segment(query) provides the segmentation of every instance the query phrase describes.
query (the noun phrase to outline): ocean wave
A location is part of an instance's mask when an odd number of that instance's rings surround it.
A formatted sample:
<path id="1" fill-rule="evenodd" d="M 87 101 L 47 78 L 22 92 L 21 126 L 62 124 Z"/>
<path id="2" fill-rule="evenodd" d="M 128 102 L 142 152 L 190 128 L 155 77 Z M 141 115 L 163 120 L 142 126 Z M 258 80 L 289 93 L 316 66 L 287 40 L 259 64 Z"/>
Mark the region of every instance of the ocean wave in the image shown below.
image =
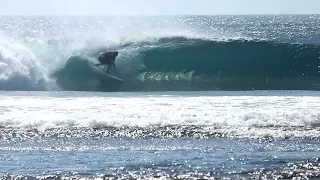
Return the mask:
<path id="1" fill-rule="evenodd" d="M 202 38 L 198 39 L 182 37 L 166 37 L 148 41 L 128 42 L 112 48 L 118 50 L 120 54 L 116 62 L 119 67 L 119 71 L 125 81 L 116 91 L 188 90 L 237 90 L 260 89 L 319 89 L 319 68 L 320 46 L 313 44 L 300 44 L 280 43 L 258 40 L 234 39 L 227 40 L 207 39 Z M 87 58 L 83 57 L 73 57 L 68 59 L 68 63 L 76 63 L 76 61 L 80 64 Z M 84 87 L 80 85 L 81 87 L 75 86 L 70 88 L 73 90 L 80 90 Z M 74 72 L 71 68 L 66 66 L 63 70 L 69 72 Z M 112 90 L 113 85 L 109 85 L 103 90 Z M 58 78 L 58 82 L 72 76 Z M 90 90 L 95 88 L 85 88 L 83 90 Z M 67 86 L 62 85 L 63 90 Z"/>
<path id="2" fill-rule="evenodd" d="M 87 91 L 130 91 L 207 90 L 244 90 L 261 89 L 314 90 L 320 89 L 319 74 L 320 47 L 316 44 L 304 44 L 282 43 L 264 40 L 246 39 L 220 39 L 186 36 L 163 36 L 165 37 L 149 38 L 123 41 L 110 45 L 97 45 L 87 44 L 80 47 L 71 42 L 59 44 L 60 41 L 51 42 L 44 45 L 32 45 L 38 48 L 42 47 L 41 53 L 37 53 L 28 46 L 14 42 L 0 45 L 0 90 L 64 90 Z M 118 72 L 112 71 L 125 81 L 121 84 L 111 81 L 106 82 L 101 80 L 89 66 L 89 62 L 97 62 L 96 58 L 99 53 L 107 50 L 116 50 L 120 52 L 116 61 Z M 62 54 L 54 54 L 59 50 Z"/>

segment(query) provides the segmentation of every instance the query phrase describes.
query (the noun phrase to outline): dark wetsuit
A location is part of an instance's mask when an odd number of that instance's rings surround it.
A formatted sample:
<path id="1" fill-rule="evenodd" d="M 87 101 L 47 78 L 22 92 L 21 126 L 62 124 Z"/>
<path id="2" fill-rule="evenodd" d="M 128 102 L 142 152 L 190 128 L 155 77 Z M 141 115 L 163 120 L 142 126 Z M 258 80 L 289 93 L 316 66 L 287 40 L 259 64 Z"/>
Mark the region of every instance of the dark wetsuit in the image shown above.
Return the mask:
<path id="1" fill-rule="evenodd" d="M 108 65 L 107 72 L 109 72 L 110 67 L 111 69 L 112 64 L 116 70 L 115 61 L 116 56 L 117 58 L 118 52 L 106 52 L 104 53 L 103 53 L 98 56 L 98 61 L 101 63 L 97 64 L 96 65 L 96 66 L 103 65 Z"/>

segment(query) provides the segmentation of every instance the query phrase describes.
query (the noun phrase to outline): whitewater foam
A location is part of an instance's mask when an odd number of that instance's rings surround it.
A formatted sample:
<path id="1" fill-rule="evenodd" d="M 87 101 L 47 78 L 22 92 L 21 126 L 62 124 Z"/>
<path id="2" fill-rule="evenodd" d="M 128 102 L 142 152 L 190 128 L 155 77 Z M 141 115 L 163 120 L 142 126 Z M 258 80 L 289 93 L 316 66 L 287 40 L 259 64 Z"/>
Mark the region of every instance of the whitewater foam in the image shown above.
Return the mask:
<path id="1" fill-rule="evenodd" d="M 285 137 L 289 136 L 298 137 L 320 137 L 318 131 L 320 119 L 320 115 L 317 109 L 320 99 L 314 96 L 222 96 L 147 96 L 149 95 L 133 96 L 126 94 L 113 94 L 96 96 L 95 94 L 74 94 L 70 96 L 66 94 L 56 95 L 52 94 L 36 96 L 21 96 L 17 93 L 10 96 L 0 96 L 2 104 L 0 125 L 5 128 L 21 129 L 31 129 L 46 130 L 54 128 L 64 129 L 71 132 L 78 132 L 74 128 L 80 128 L 79 132 L 82 132 L 81 128 L 89 129 L 92 128 L 102 128 L 102 132 L 111 130 L 113 135 L 128 134 L 133 133 L 137 135 L 144 136 L 159 134 L 164 131 L 163 127 L 168 127 L 166 133 L 172 133 L 176 136 L 182 132 L 189 132 L 188 134 L 196 132 L 195 136 L 214 136 L 224 134 L 229 136 L 250 137 L 263 137 L 267 136 L 276 137 Z M 191 127 L 197 127 L 195 130 Z M 92 131 L 86 130 L 88 133 Z"/>
<path id="2" fill-rule="evenodd" d="M 139 56 L 137 49 L 132 43 L 143 41 L 153 41 L 157 38 L 175 36 L 196 36 L 196 33 L 192 33 L 189 29 L 184 29 L 178 24 L 171 26 L 174 23 L 163 19 L 160 25 L 158 20 L 150 19 L 147 22 L 142 19 L 128 18 L 100 18 L 98 17 L 91 19 L 72 17 L 51 18 L 47 17 L 40 18 L 34 17 L 20 17 L 14 18 L 10 17 L 6 18 L 5 17 L 0 19 L 2 25 L 0 39 L 1 39 L 0 50 L 0 64 L 1 90 L 55 90 L 63 88 L 58 85 L 53 74 L 57 71 L 64 68 L 68 61 L 68 58 L 75 56 L 82 56 L 86 58 L 96 57 L 101 51 L 110 50 L 121 50 L 118 65 L 124 74 L 132 74 L 144 68 L 143 64 L 139 62 L 139 58 L 132 58 Z M 126 48 L 120 48 L 121 46 Z"/>
<path id="3" fill-rule="evenodd" d="M 39 61 L 35 54 L 28 49 L 24 45 L 2 37 L 0 44 L 0 84 L 2 90 L 15 90 L 17 89 L 22 90 L 26 90 L 39 89 L 44 90 L 44 86 L 43 82 L 44 78 L 42 73 L 39 69 Z"/>

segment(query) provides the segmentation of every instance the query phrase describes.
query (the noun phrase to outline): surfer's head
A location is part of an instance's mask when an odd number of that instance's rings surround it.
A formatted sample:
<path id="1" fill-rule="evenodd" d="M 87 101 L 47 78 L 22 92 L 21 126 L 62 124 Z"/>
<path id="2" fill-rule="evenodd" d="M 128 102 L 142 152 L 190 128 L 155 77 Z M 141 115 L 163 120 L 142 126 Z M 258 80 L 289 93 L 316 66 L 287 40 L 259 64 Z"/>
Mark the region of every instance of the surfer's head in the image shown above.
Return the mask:
<path id="1" fill-rule="evenodd" d="M 118 52 L 116 51 L 109 51 L 105 52 L 101 52 L 99 56 L 102 56 L 112 58 L 116 58 L 114 57 L 118 56 Z"/>
<path id="2" fill-rule="evenodd" d="M 105 53 L 108 54 L 114 57 L 118 56 L 118 51 L 110 51 Z"/>

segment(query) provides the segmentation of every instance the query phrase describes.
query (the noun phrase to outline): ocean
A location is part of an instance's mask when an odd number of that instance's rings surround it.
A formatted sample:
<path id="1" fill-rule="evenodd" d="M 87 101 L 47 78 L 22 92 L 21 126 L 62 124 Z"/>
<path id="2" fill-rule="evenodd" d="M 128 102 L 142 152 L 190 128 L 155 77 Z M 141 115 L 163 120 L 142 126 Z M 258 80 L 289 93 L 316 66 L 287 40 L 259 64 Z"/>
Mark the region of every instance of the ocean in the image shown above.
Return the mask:
<path id="1" fill-rule="evenodd" d="M 226 16 L 114 16 L 99 17 L 29 16 L 0 16 L 0 179 L 315 179 L 320 178 L 320 111 L 320 15 L 248 15 Z M 119 51 L 116 61 L 117 72 L 113 68 L 111 72 L 125 81 L 102 80 L 88 63 L 98 63 L 97 56 L 103 51 Z"/>

